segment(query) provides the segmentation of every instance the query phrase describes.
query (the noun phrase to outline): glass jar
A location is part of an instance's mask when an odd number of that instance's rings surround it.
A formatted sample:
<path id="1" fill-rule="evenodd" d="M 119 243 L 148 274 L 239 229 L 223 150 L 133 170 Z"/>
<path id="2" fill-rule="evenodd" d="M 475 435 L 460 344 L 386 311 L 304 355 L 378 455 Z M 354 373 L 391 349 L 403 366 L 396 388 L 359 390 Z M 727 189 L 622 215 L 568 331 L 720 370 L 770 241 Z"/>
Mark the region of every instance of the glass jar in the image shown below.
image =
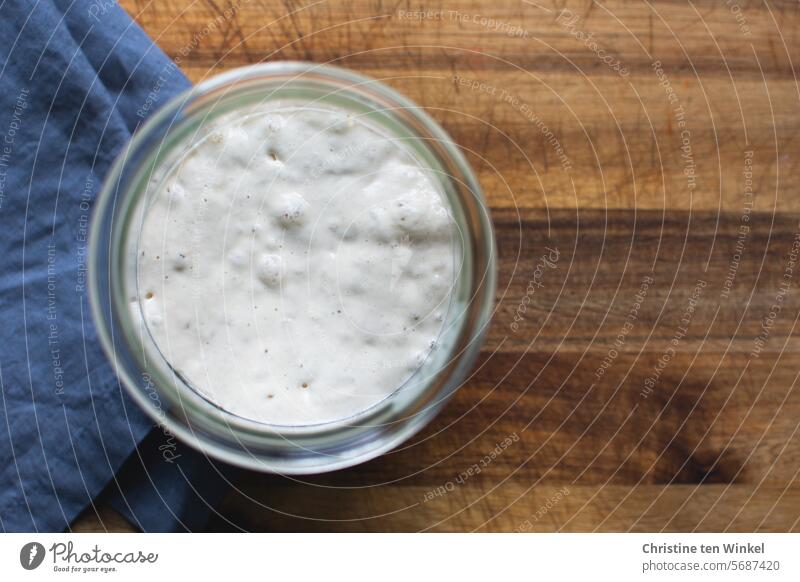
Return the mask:
<path id="1" fill-rule="evenodd" d="M 495 243 L 488 208 L 474 174 L 456 144 L 423 109 L 379 81 L 333 66 L 293 62 L 273 62 L 230 71 L 204 82 L 172 100 L 148 119 L 114 163 L 96 202 L 91 227 L 89 274 L 93 315 L 102 345 L 131 396 L 147 413 L 177 437 L 216 458 L 251 469 L 288 474 L 318 473 L 354 465 L 378 456 L 405 441 L 427 424 L 464 380 L 478 353 L 492 312 L 496 280 Z M 137 297 L 137 244 L 151 176 L 191 143 L 191 134 L 222 114 L 272 99 L 322 103 L 354 115 L 363 115 L 389 135 L 402 139 L 424 167 L 437 179 L 459 233 L 461 264 L 455 275 L 451 301 L 435 357 L 429 357 L 410 382 L 354 420 L 299 427 L 269 425 L 232 414 L 206 399 L 172 368 L 130 309 L 130 297 Z"/>

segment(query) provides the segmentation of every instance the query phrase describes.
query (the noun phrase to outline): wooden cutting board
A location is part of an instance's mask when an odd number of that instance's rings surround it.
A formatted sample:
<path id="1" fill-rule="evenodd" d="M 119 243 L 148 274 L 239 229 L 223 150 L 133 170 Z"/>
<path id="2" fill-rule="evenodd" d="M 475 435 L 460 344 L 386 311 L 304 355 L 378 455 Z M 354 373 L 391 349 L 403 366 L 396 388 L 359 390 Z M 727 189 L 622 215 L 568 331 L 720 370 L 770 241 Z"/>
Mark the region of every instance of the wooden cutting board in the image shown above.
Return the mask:
<path id="1" fill-rule="evenodd" d="M 426 107 L 468 154 L 490 202 L 499 245 L 500 275 L 495 316 L 474 374 L 435 422 L 411 443 L 364 466 L 299 480 L 250 473 L 222 505 L 211 529 L 359 531 L 475 530 L 592 531 L 783 531 L 800 529 L 800 402 L 797 321 L 800 314 L 800 174 L 798 148 L 800 89 L 792 64 L 800 63 L 800 7 L 794 2 L 690 2 L 414 1 L 122 0 L 122 5 L 194 81 L 245 64 L 282 59 L 332 62 L 383 80 Z M 106 510 L 80 518 L 75 529 L 126 528 Z"/>

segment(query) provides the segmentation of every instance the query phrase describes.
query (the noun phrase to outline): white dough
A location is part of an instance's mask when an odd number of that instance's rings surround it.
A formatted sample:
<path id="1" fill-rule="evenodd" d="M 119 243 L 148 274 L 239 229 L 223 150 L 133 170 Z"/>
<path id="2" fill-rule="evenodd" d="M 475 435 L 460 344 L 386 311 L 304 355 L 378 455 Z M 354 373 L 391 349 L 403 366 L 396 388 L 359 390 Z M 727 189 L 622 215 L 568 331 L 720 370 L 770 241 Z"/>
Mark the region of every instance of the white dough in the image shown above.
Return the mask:
<path id="1" fill-rule="evenodd" d="M 365 122 L 335 110 L 285 103 L 232 113 L 201 130 L 196 143 L 171 173 L 160 179 L 144 219 L 138 252 L 139 308 L 156 343 L 171 365 L 210 401 L 241 417 L 278 425 L 307 425 L 350 418 L 378 403 L 406 383 L 434 349 L 449 307 L 456 259 L 453 222 L 434 177 L 421 167 L 402 141 L 392 140 Z"/>

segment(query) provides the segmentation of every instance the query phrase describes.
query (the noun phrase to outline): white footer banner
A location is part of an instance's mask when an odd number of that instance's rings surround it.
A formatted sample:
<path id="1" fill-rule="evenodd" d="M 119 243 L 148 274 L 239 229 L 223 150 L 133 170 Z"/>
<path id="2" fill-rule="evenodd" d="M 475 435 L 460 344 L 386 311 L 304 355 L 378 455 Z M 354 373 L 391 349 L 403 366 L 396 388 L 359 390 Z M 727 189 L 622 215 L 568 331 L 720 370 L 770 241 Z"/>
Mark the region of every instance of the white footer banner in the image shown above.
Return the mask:
<path id="1" fill-rule="evenodd" d="M 556 579 L 577 580 L 578 576 L 616 580 L 800 580 L 800 534 L 1 534 L 0 539 L 0 580 L 89 579 L 122 580 L 165 580 L 167 576 L 202 575 L 204 580 L 216 575 L 226 582 L 245 576 L 268 580 L 321 578 L 326 581 L 381 581 L 474 580 Z"/>

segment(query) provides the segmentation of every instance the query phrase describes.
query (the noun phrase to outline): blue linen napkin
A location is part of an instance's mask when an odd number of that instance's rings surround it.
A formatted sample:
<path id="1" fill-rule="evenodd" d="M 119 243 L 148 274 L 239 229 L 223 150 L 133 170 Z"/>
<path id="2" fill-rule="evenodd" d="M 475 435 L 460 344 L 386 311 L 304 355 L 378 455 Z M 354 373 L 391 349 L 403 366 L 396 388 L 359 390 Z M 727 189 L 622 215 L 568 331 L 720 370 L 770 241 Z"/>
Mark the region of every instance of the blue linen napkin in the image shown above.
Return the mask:
<path id="1" fill-rule="evenodd" d="M 0 529 L 7 531 L 56 531 L 64 529 L 102 493 L 135 524 L 148 532 L 199 528 L 226 489 L 232 470 L 209 461 L 159 429 L 128 398 L 100 348 L 90 316 L 86 278 L 88 221 L 94 199 L 112 160 L 147 114 L 173 95 L 189 86 L 189 82 L 133 21 L 112 0 L 8 0 L 0 4 L 0 172 L 0 448 Z"/>

